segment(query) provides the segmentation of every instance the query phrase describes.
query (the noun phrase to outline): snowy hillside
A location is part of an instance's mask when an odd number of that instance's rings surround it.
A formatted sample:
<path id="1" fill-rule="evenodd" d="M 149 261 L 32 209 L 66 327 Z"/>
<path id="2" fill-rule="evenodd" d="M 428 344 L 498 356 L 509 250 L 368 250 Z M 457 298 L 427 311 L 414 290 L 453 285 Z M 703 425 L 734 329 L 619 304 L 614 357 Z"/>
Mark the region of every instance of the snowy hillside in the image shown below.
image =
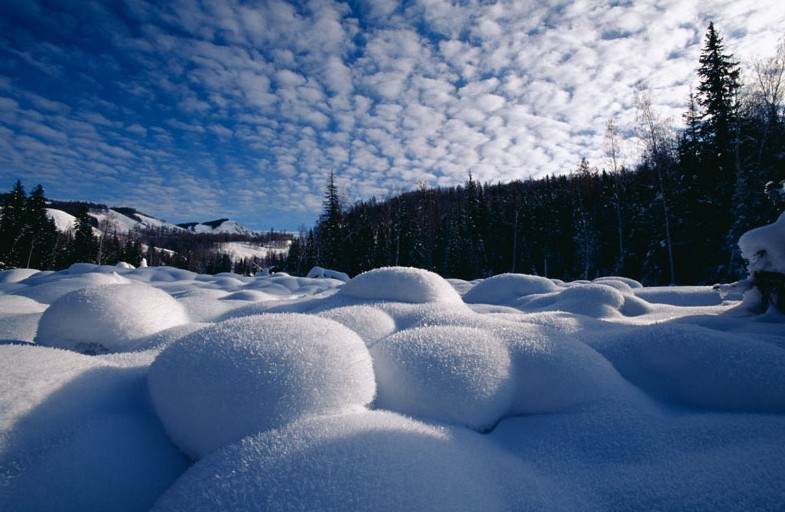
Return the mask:
<path id="1" fill-rule="evenodd" d="M 258 236 L 259 233 L 249 229 L 232 220 L 226 219 L 220 219 L 201 223 L 189 223 L 177 225 L 180 227 L 195 233 L 222 234 L 230 234 L 248 236 Z"/>
<path id="2" fill-rule="evenodd" d="M 76 217 L 58 209 L 47 208 L 46 210 L 47 216 L 55 222 L 55 226 L 58 231 L 65 232 L 75 230 Z"/>
<path id="3" fill-rule="evenodd" d="M 176 225 L 153 217 L 131 208 L 109 208 L 93 205 L 89 209 L 88 215 L 95 219 L 99 233 L 108 232 L 126 233 L 139 231 L 164 229 L 169 232 L 188 232 L 206 234 L 227 234 L 251 237 L 258 237 L 260 233 L 247 228 L 232 220 L 222 219 L 201 223 L 194 222 Z M 57 208 L 47 208 L 47 212 L 50 218 L 54 219 L 58 230 L 63 231 L 74 229 L 75 216 Z"/>
<path id="4" fill-rule="evenodd" d="M 380 268 L 347 281 L 290 277 L 282 273 L 256 279 L 231 274 L 201 275 L 168 267 L 134 268 L 80 264 L 58 273 L 19 269 L 0 272 L 0 352 L 0 510 L 48 511 L 367 510 L 434 511 L 781 510 L 785 485 L 785 315 L 772 310 L 758 316 L 737 300 L 725 300 L 708 287 L 646 288 L 627 278 L 604 278 L 593 282 L 564 283 L 534 276 L 508 274 L 474 282 L 446 280 L 427 271 L 408 268 Z"/>
<path id="5" fill-rule="evenodd" d="M 95 205 L 91 205 L 87 214 L 95 220 L 98 233 L 110 233 L 114 232 L 121 234 L 138 231 L 163 228 L 171 232 L 183 231 L 183 229 L 173 224 L 155 218 L 137 211 L 131 208 L 109 208 Z M 56 207 L 51 207 L 46 210 L 49 217 L 55 220 L 56 228 L 61 231 L 65 231 L 74 229 L 75 216 Z M 68 205 L 77 203 L 64 203 Z"/>

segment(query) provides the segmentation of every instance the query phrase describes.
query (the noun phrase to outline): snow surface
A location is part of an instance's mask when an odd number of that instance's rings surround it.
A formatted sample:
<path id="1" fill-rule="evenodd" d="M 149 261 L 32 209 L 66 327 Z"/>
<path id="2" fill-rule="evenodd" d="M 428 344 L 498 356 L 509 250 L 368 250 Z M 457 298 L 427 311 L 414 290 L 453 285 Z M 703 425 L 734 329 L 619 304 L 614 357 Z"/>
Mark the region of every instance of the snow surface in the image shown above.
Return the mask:
<path id="1" fill-rule="evenodd" d="M 571 283 L 511 274 L 472 282 L 444 279 L 428 271 L 406 268 L 380 268 L 349 280 L 297 278 L 283 274 L 252 278 L 229 274 L 208 276 L 166 267 L 136 268 L 79 264 L 61 272 L 0 271 L 0 510 L 158 510 L 551 510 L 584 511 L 629 510 L 782 510 L 785 493 L 785 316 L 772 309 L 760 315 L 740 306 L 741 294 L 724 300 L 710 287 L 646 288 L 631 280 L 615 277 Z M 747 240 L 757 252 L 761 238 L 771 248 L 769 235 L 752 234 Z"/>

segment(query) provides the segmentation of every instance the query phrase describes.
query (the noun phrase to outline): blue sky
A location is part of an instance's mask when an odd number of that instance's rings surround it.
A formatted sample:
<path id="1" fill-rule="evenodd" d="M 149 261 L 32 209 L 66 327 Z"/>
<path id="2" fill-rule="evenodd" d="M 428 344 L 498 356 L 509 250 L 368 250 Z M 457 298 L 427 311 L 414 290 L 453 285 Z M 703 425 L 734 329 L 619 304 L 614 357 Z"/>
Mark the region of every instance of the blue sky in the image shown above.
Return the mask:
<path id="1" fill-rule="evenodd" d="M 605 167 L 604 132 L 610 118 L 623 134 L 622 160 L 633 164 L 640 150 L 633 133 L 635 90 L 649 90 L 655 114 L 679 124 L 709 20 L 713 20 L 729 51 L 745 64 L 773 55 L 785 29 L 785 12 L 776 1 L 472 1 L 303 1 L 116 0 L 70 1 L 3 0 L 0 4 L 0 188 L 7 191 L 19 177 L 29 189 L 41 182 L 49 198 L 97 201 L 112 206 L 130 206 L 171 222 L 202 221 L 227 216 L 257 230 L 312 227 L 321 209 L 322 195 L 331 170 L 347 203 L 373 196 L 381 198 L 421 186 L 450 186 L 462 183 L 470 171 L 477 180 L 495 182 L 573 171 L 584 156 L 592 166 Z"/>

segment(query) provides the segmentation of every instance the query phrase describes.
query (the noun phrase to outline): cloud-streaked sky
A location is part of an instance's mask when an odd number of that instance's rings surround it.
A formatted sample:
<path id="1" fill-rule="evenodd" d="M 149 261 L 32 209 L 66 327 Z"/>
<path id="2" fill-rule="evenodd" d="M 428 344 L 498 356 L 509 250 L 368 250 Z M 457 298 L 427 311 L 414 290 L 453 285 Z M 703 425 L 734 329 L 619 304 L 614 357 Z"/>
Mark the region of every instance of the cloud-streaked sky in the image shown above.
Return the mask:
<path id="1" fill-rule="evenodd" d="M 331 170 L 348 202 L 393 194 L 421 186 L 450 186 L 462 183 L 470 171 L 477 180 L 494 182 L 573 171 L 585 156 L 594 167 L 607 166 L 603 145 L 606 121 L 611 118 L 624 134 L 634 125 L 633 99 L 636 88 L 648 89 L 656 115 L 680 121 L 709 21 L 713 20 L 729 51 L 744 64 L 772 55 L 785 31 L 785 11 L 778 0 L 514 1 L 471 0 L 351 1 L 134 0 L 3 0 L 0 4 L 0 188 L 7 191 L 19 177 L 29 189 L 40 182 L 51 198 L 88 200 L 115 206 L 130 206 L 171 222 L 204 221 L 224 215 L 258 230 L 311 227 L 320 213 L 323 192 Z M 633 163 L 639 150 L 632 137 L 622 147 L 628 163 Z"/>

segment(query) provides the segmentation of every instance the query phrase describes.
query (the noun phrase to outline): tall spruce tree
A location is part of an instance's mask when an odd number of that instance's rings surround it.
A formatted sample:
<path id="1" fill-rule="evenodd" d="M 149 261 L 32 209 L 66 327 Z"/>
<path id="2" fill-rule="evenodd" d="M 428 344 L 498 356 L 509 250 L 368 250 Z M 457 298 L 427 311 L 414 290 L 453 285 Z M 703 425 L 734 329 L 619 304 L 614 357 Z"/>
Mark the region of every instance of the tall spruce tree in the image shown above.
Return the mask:
<path id="1" fill-rule="evenodd" d="M 318 265 L 330 268 L 337 268 L 342 265 L 343 255 L 343 212 L 333 171 L 331 173 L 324 193 L 323 210 L 317 227 L 316 238 L 318 249 Z"/>
<path id="2" fill-rule="evenodd" d="M 732 55 L 725 53 L 723 40 L 711 22 L 705 37 L 705 43 L 699 59 L 700 65 L 698 70 L 699 84 L 697 90 L 697 101 L 702 109 L 702 121 L 700 125 L 700 135 L 705 147 L 704 154 L 716 159 L 722 173 L 732 172 L 734 135 L 736 127 L 736 108 L 737 96 L 740 86 L 740 76 L 739 63 L 733 59 Z"/>
<path id="3" fill-rule="evenodd" d="M 726 239 L 728 227 L 732 223 L 734 191 L 741 171 L 737 157 L 739 137 L 738 130 L 737 102 L 740 85 L 739 63 L 726 53 L 722 38 L 711 22 L 705 37 L 705 43 L 700 56 L 698 72 L 699 83 L 697 87 L 696 100 L 700 110 L 697 176 L 699 180 L 692 186 L 695 226 L 695 233 L 710 243 L 700 251 L 707 255 L 716 255 L 701 264 L 711 270 L 700 280 L 713 281 L 727 279 L 731 248 Z"/>

